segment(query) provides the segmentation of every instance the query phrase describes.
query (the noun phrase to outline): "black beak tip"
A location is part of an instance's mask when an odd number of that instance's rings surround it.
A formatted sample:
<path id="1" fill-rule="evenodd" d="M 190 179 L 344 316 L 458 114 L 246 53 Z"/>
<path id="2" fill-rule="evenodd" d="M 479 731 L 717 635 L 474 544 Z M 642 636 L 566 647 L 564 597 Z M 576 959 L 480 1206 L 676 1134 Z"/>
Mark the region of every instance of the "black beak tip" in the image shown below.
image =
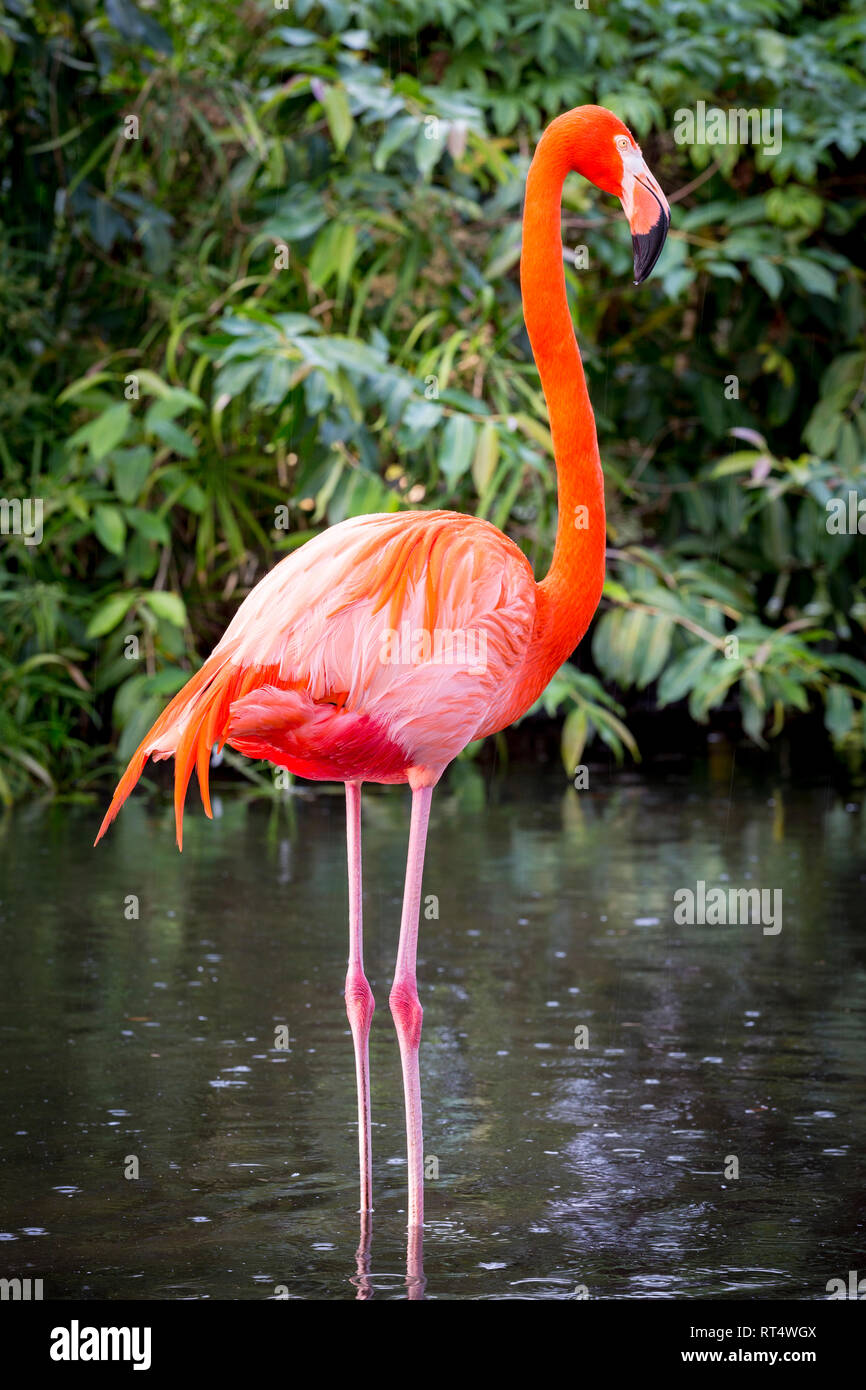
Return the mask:
<path id="1" fill-rule="evenodd" d="M 634 262 L 634 282 L 637 287 L 649 277 L 658 260 L 666 240 L 669 224 L 669 217 L 663 214 L 647 233 L 636 234 L 632 235 Z"/>

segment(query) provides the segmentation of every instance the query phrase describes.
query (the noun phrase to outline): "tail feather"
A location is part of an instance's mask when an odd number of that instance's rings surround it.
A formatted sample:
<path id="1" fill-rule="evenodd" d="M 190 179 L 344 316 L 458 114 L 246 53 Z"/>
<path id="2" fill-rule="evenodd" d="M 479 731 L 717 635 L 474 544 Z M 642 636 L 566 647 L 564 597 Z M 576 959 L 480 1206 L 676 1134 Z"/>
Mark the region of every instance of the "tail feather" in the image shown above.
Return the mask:
<path id="1" fill-rule="evenodd" d="M 175 755 L 174 804 L 178 847 L 182 848 L 183 807 L 193 765 L 196 769 L 205 812 L 212 817 L 208 781 L 209 758 L 214 744 L 224 742 L 231 702 L 241 693 L 260 683 L 274 683 L 277 673 L 273 667 L 244 669 L 231 664 L 232 649 L 226 648 L 213 654 L 172 700 L 142 741 L 121 778 L 99 830 L 95 843 L 101 839 L 140 778 L 149 756 L 156 760 Z"/>
<path id="2" fill-rule="evenodd" d="M 133 756 L 116 789 L 111 803 L 104 817 L 95 841 L 94 845 L 98 843 L 105 833 L 122 805 L 137 783 L 146 764 L 148 755 L 140 747 Z"/>
<path id="3" fill-rule="evenodd" d="M 218 707 L 216 703 L 212 703 L 209 707 L 205 721 L 202 736 L 199 741 L 196 762 L 196 772 L 204 811 L 208 818 L 213 819 L 209 790 L 209 771 L 211 752 L 214 743 L 215 717 Z"/>
<path id="4" fill-rule="evenodd" d="M 189 782 L 198 750 L 199 737 L 205 719 L 197 720 L 191 717 L 175 749 L 174 807 L 178 850 L 182 850 L 183 830 L 183 811 Z"/>

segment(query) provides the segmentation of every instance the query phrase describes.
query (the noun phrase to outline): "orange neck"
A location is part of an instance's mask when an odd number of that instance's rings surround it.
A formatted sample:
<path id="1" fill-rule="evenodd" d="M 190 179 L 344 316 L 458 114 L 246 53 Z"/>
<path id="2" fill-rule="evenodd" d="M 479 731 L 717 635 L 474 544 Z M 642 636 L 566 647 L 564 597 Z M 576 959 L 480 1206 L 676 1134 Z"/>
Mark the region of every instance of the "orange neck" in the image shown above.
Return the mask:
<path id="1" fill-rule="evenodd" d="M 594 418 L 566 297 L 561 228 L 561 198 L 565 175 L 574 167 L 575 133 L 572 113 L 553 122 L 541 138 L 528 174 L 524 214 L 521 283 L 525 321 L 548 407 L 557 472 L 558 520 L 554 553 L 550 571 L 538 587 L 537 661 L 552 675 L 583 637 L 598 604 L 604 579 L 605 543 L 606 534 L 603 481 Z"/>

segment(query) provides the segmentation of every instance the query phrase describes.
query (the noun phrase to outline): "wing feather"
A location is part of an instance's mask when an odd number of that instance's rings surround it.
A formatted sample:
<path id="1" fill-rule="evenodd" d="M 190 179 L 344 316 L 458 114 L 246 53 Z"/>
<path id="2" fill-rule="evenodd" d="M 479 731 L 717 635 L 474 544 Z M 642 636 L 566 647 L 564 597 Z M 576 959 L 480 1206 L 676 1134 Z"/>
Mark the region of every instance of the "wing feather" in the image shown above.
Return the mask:
<path id="1" fill-rule="evenodd" d="M 384 513 L 347 520 L 309 541 L 273 568 L 245 599 L 211 656 L 160 716 L 132 758 L 103 823 L 101 835 L 140 776 L 148 757 L 175 756 L 175 804 L 179 844 L 181 840 L 183 804 L 192 768 L 196 768 L 205 810 L 209 815 L 208 766 L 211 749 L 225 741 L 233 703 L 261 687 L 298 691 L 314 702 L 328 702 L 369 719 L 406 751 L 408 765 L 441 769 L 484 727 L 492 727 L 499 710 L 506 710 L 530 644 L 536 613 L 536 586 L 529 563 L 517 546 L 487 522 L 452 512 Z"/>

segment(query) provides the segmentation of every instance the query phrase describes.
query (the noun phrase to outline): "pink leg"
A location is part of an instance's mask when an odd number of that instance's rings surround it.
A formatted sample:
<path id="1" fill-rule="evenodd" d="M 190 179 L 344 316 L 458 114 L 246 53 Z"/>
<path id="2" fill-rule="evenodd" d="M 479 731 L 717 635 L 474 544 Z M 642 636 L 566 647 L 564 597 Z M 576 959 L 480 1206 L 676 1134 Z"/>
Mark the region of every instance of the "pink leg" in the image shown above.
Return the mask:
<path id="1" fill-rule="evenodd" d="M 401 1055 L 406 1113 L 410 1228 L 423 1224 L 423 1145 L 419 1061 L 418 1057 L 423 1013 L 418 997 L 416 978 L 417 945 L 423 865 L 432 791 L 432 786 L 413 789 L 411 821 L 400 937 L 394 978 L 389 1001 L 397 1032 Z"/>
<path id="2" fill-rule="evenodd" d="M 407 1248 L 407 1275 L 406 1280 L 408 1301 L 423 1301 L 426 1285 L 423 1266 L 423 1227 L 419 1225 L 409 1226 Z"/>
<path id="3" fill-rule="evenodd" d="M 370 1085 L 369 1080 L 369 1032 L 375 1005 L 372 992 L 364 973 L 363 956 L 361 848 L 361 788 L 359 783 L 346 783 L 346 796 L 350 935 L 348 966 L 345 990 L 346 1009 L 353 1037 L 357 1084 L 360 1181 L 360 1211 L 366 1212 L 372 1209 Z"/>

